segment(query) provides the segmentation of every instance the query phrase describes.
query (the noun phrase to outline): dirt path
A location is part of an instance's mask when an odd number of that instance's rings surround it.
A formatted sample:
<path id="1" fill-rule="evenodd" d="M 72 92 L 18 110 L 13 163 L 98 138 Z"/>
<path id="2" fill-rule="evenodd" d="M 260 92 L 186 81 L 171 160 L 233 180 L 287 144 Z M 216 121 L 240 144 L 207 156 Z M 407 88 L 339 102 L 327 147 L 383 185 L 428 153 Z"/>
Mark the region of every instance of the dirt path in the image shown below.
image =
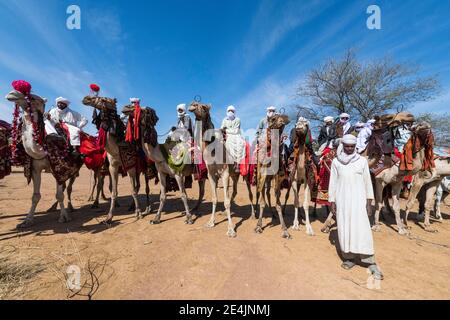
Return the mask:
<path id="1" fill-rule="evenodd" d="M 342 270 L 336 248 L 336 230 L 329 235 L 319 233 L 326 213 L 318 209 L 319 218 L 312 222 L 316 237 L 306 236 L 304 225 L 300 232 L 291 231 L 292 240 L 282 240 L 279 225 L 271 226 L 269 215 L 264 220 L 265 231 L 261 236 L 253 232 L 256 222 L 250 219 L 250 209 L 244 184 L 240 184 L 233 220 L 237 225 L 238 238 L 230 239 L 226 236 L 226 216 L 218 215 L 218 226 L 211 230 L 204 228 L 211 208 L 208 183 L 205 203 L 201 209 L 204 216 L 197 219 L 193 225 L 185 225 L 181 216 L 182 204 L 173 193 L 169 197 L 161 225 L 148 224 L 154 213 L 136 222 L 132 213 L 126 212 L 130 200 L 128 179 L 121 179 L 119 187 L 120 203 L 114 226 L 109 229 L 99 223 L 109 205 L 103 202 L 100 209 L 91 209 L 87 201 L 90 184 L 90 173 L 84 168 L 74 187 L 73 204 L 77 210 L 72 215 L 73 221 L 67 224 L 57 224 L 58 212 L 44 213 L 54 199 L 55 188 L 51 175 L 44 174 L 42 196 L 34 226 L 20 233 L 14 228 L 29 210 L 32 186 L 27 186 L 22 173 L 16 172 L 0 182 L 0 250 L 25 263 L 38 263 L 43 270 L 6 298 L 48 299 L 85 299 L 90 295 L 95 299 L 355 299 L 450 299 L 450 208 L 444 205 L 442 210 L 445 222 L 433 222 L 439 233 L 428 233 L 412 220 L 412 237 L 400 237 L 394 230 L 394 217 L 389 217 L 381 232 L 374 235 L 377 259 L 385 277 L 379 290 L 367 289 L 368 274 L 365 268 L 357 267 L 350 271 Z M 70 265 L 79 265 L 82 270 L 81 278 L 82 290 L 76 295 L 65 287 L 66 268 Z M 159 186 L 151 186 L 155 209 L 159 196 Z M 198 192 L 195 185 L 188 193 L 192 203 Z M 288 207 L 287 223 L 292 224 L 293 205 Z M 145 198 L 141 195 L 142 207 Z"/>

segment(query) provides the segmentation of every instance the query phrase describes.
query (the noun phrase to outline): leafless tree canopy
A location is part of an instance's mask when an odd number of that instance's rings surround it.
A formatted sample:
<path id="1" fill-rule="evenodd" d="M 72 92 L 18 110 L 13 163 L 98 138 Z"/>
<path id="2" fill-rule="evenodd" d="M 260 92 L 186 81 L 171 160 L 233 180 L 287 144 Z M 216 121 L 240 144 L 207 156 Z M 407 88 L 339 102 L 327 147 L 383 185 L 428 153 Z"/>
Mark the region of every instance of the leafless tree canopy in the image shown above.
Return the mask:
<path id="1" fill-rule="evenodd" d="M 378 114 L 402 110 L 413 103 L 433 99 L 439 91 L 440 86 L 436 76 L 419 76 L 419 68 L 405 64 L 397 63 L 388 58 L 362 64 L 358 61 L 353 51 L 349 49 L 341 60 L 332 59 L 310 71 L 305 80 L 298 89 L 298 95 L 310 101 L 313 106 L 297 106 L 298 112 L 312 120 L 321 120 L 328 115 L 336 116 L 344 112 L 351 114 L 355 117 L 365 121 Z"/>

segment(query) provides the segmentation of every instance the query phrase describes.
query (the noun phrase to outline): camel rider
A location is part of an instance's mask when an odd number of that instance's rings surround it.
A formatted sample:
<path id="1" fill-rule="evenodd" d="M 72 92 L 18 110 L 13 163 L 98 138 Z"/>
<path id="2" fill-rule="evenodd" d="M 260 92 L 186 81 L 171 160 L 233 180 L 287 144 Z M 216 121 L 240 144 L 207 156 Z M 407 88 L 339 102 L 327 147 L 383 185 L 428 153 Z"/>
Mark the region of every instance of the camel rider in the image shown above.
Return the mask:
<path id="1" fill-rule="evenodd" d="M 351 124 L 350 119 L 350 115 L 346 113 L 342 113 L 340 116 L 339 122 L 336 125 L 336 133 L 338 138 L 342 138 L 344 135 L 349 134 L 354 130 Z"/>
<path id="2" fill-rule="evenodd" d="M 404 147 L 412 135 L 411 128 L 413 124 L 413 122 L 404 122 L 404 123 L 394 129 L 394 146 L 400 154 L 404 152 L 403 151 Z"/>
<path id="3" fill-rule="evenodd" d="M 330 146 L 331 142 L 336 138 L 336 132 L 334 124 L 334 118 L 330 116 L 328 116 L 323 119 L 324 123 L 320 130 L 318 141 L 319 146 L 321 147 L 325 144 L 326 144 L 322 149 L 323 149 L 328 146 Z"/>
<path id="4" fill-rule="evenodd" d="M 359 132 L 357 138 L 357 143 L 356 148 L 358 153 L 361 154 L 366 150 L 369 140 L 372 134 L 373 126 L 376 120 L 372 119 L 370 119 Z"/>
<path id="5" fill-rule="evenodd" d="M 169 133 L 169 137 L 174 141 L 190 142 L 193 137 L 193 129 L 192 120 L 186 112 L 186 104 L 179 104 L 177 107 L 177 113 L 178 119 L 176 127 L 172 127 L 171 133 Z"/>
<path id="6" fill-rule="evenodd" d="M 227 161 L 232 160 L 234 164 L 238 164 L 235 166 L 239 169 L 239 165 L 245 156 L 245 142 L 241 134 L 241 127 L 240 129 L 241 122 L 239 118 L 235 116 L 236 111 L 234 106 L 230 105 L 227 109 L 227 116 L 223 119 L 221 127 L 222 131 L 226 134 L 226 139 L 225 144 L 226 148 L 232 159 L 227 159 Z"/>
<path id="7" fill-rule="evenodd" d="M 267 129 L 268 125 L 268 122 L 269 118 L 270 118 L 276 114 L 276 108 L 273 106 L 269 106 L 267 109 L 266 117 L 260 120 L 257 130 L 257 131 L 256 135 L 258 139 L 259 137 L 264 130 Z"/>
<path id="8" fill-rule="evenodd" d="M 63 123 L 67 126 L 69 133 L 70 137 L 70 143 L 77 153 L 79 152 L 80 142 L 80 132 L 82 128 L 86 125 L 88 121 L 84 116 L 77 112 L 69 108 L 70 102 L 67 98 L 59 97 L 55 100 L 56 106 L 49 111 L 48 115 L 50 122 L 54 125 L 58 123 Z"/>

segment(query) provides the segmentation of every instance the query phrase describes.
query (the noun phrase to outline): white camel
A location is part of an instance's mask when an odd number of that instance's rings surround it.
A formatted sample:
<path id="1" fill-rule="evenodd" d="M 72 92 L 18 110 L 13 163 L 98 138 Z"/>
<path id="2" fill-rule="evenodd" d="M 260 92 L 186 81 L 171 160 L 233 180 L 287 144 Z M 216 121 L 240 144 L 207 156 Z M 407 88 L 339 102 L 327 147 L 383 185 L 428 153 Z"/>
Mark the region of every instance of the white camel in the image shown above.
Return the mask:
<path id="1" fill-rule="evenodd" d="M 425 172 L 420 172 L 415 175 L 413 181 L 413 185 L 410 192 L 406 206 L 406 212 L 405 223 L 407 223 L 409 214 L 422 187 L 426 187 L 425 208 L 425 219 L 424 224 L 425 230 L 431 232 L 435 232 L 435 229 L 431 228 L 430 219 L 430 213 L 433 209 L 434 205 L 434 196 L 443 178 L 450 175 L 450 158 L 444 159 L 439 159 L 439 158 L 435 160 L 435 168 L 430 175 L 429 173 Z"/>
<path id="2" fill-rule="evenodd" d="M 407 172 L 401 171 L 398 164 L 384 170 L 375 177 L 375 220 L 372 229 L 377 232 L 381 230 L 381 225 L 379 221 L 380 212 L 383 205 L 383 191 L 387 184 L 391 186 L 393 208 L 399 235 L 405 235 L 409 233 L 401 218 L 400 205 L 400 195 L 404 177 L 408 175 L 415 175 L 422 170 L 425 157 L 424 147 L 419 150 L 414 150 L 413 165 L 413 169 Z M 425 134 L 430 133 L 430 126 L 426 123 L 419 123 L 412 134 L 419 139 Z"/>
<path id="3" fill-rule="evenodd" d="M 212 229 L 215 225 L 215 220 L 217 204 L 217 190 L 219 179 L 222 179 L 224 194 L 224 204 L 228 222 L 228 228 L 227 235 L 230 237 L 236 237 L 235 227 L 231 218 L 231 206 L 237 194 L 237 187 L 240 174 L 234 170 L 234 164 L 227 160 L 232 159 L 223 140 L 221 131 L 215 131 L 214 126 L 211 120 L 210 113 L 211 106 L 197 102 L 192 102 L 188 110 L 194 113 L 196 120 L 196 131 L 205 141 L 200 142 L 200 146 L 208 171 L 208 179 L 210 183 L 212 195 L 212 214 L 210 219 L 206 226 Z M 244 179 L 246 183 L 252 211 L 251 216 L 255 219 L 255 213 L 253 203 L 253 195 L 251 189 L 251 184 L 247 175 Z M 229 182 L 230 177 L 232 181 L 233 191 L 230 199 L 228 192 Z M 210 137 L 204 137 L 209 134 L 214 133 L 214 139 L 216 139 L 214 143 L 210 143 Z"/>
<path id="4" fill-rule="evenodd" d="M 37 119 L 42 118 L 38 115 L 44 113 L 45 104 L 45 100 L 38 96 L 30 93 L 28 97 L 19 91 L 13 90 L 6 97 L 6 99 L 18 105 L 22 109 L 23 113 L 22 119 L 23 123 L 22 130 L 20 133 L 24 149 L 27 155 L 31 157 L 31 177 L 33 185 L 32 205 L 24 221 L 17 226 L 19 228 L 25 228 L 33 225 L 34 215 L 38 204 L 41 198 L 40 187 L 41 189 L 41 175 L 43 170 L 51 170 L 50 163 L 47 157 L 47 154 L 42 145 L 38 144 L 33 137 L 35 133 L 33 123 Z M 64 189 L 62 184 L 58 184 L 55 178 L 56 186 L 56 199 L 60 207 L 60 216 L 58 221 L 61 223 L 69 222 L 71 219 L 64 205 Z"/>

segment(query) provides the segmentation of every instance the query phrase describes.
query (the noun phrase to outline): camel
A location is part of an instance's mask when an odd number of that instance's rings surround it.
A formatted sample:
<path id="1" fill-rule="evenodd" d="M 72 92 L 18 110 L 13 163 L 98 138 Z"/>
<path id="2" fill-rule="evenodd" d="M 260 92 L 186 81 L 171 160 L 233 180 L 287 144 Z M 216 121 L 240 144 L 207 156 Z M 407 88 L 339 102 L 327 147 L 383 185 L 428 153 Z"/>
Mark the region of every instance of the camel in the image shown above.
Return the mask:
<path id="1" fill-rule="evenodd" d="M 116 203 L 118 195 L 118 181 L 119 169 L 121 165 L 121 161 L 119 147 L 119 139 L 115 134 L 109 130 L 106 133 L 105 149 L 109 163 L 109 168 L 112 184 L 112 188 L 110 208 L 106 218 L 102 223 L 111 224 L 113 217 L 113 211 L 116 206 Z M 90 106 L 105 114 L 104 122 L 107 127 L 115 127 L 119 125 L 121 121 L 117 114 L 117 100 L 112 98 L 93 96 L 85 96 L 82 102 L 85 106 Z M 128 169 L 127 174 L 129 175 L 132 191 L 132 197 L 134 202 L 135 214 L 136 218 L 139 219 L 143 218 L 143 214 L 140 208 L 138 197 L 139 188 L 138 175 L 135 167 Z M 146 209 L 145 214 L 149 213 L 151 209 L 150 204 Z M 107 121 L 111 121 L 111 123 L 106 123 Z"/>
<path id="2" fill-rule="evenodd" d="M 383 200 L 383 188 L 390 184 L 392 191 L 392 196 L 393 208 L 399 235 L 405 235 L 410 234 L 402 221 L 400 213 L 400 195 L 402 187 L 403 178 L 408 175 L 414 175 L 421 171 L 422 171 L 423 165 L 425 158 L 425 152 L 423 147 L 419 150 L 415 150 L 413 160 L 413 169 L 407 172 L 401 171 L 398 164 L 384 170 L 375 177 L 375 219 L 372 229 L 378 233 L 381 229 L 381 225 L 379 221 L 380 212 L 382 208 Z M 431 131 L 430 126 L 424 122 L 418 124 L 415 129 L 413 134 L 420 138 L 421 134 Z"/>
<path id="3" fill-rule="evenodd" d="M 44 113 L 45 104 L 45 100 L 38 96 L 33 94 L 25 95 L 19 91 L 13 90 L 6 97 L 7 100 L 13 102 L 21 108 L 23 112 L 22 122 L 23 121 L 21 136 L 24 149 L 27 155 L 31 157 L 31 177 L 33 184 L 32 204 L 28 214 L 23 222 L 17 225 L 18 228 L 25 228 L 33 225 L 34 215 L 38 204 L 41 198 L 40 188 L 41 186 L 41 175 L 43 170 L 51 170 L 50 163 L 47 157 L 47 154 L 43 147 L 34 140 L 34 133 L 33 119 L 42 118 L 38 115 Z M 58 184 L 55 178 L 56 186 L 56 198 L 60 208 L 60 216 L 58 221 L 62 223 L 71 221 L 69 214 L 64 205 L 64 189 L 63 184 Z"/>
<path id="4" fill-rule="evenodd" d="M 167 193 L 167 177 L 175 178 L 179 189 L 181 193 L 181 199 L 185 208 L 185 214 L 186 216 L 185 223 L 190 225 L 194 223 L 187 201 L 187 196 L 184 184 L 185 178 L 195 173 L 195 164 L 185 163 L 181 172 L 176 171 L 170 166 L 161 149 L 163 146 L 159 145 L 157 139 L 157 133 L 155 127 L 159 119 L 158 118 L 155 111 L 151 108 L 146 108 L 146 114 L 145 118 L 141 123 L 144 131 L 148 131 L 152 141 L 147 142 L 142 138 L 142 148 L 148 158 L 154 161 L 160 182 L 160 203 L 158 211 L 154 219 L 149 223 L 154 224 L 160 224 L 162 212 L 166 201 Z M 196 204 L 192 210 L 196 210 L 202 202 L 204 194 L 204 180 L 199 179 L 199 197 Z"/>
<path id="5" fill-rule="evenodd" d="M 425 204 L 425 219 L 424 226 L 426 231 L 433 232 L 437 231 L 431 227 L 430 220 L 430 211 L 432 211 L 434 203 L 433 202 L 434 196 L 443 178 L 450 175 L 450 158 L 444 159 L 437 158 L 439 159 L 435 159 L 435 168 L 432 172 L 431 176 L 425 172 L 419 172 L 414 176 L 413 183 L 407 203 L 406 208 L 405 224 L 407 224 L 409 214 L 420 191 L 424 185 L 427 189 L 426 191 Z"/>
<path id="6" fill-rule="evenodd" d="M 237 194 L 237 187 L 240 173 L 235 171 L 233 162 L 226 147 L 221 130 L 215 130 L 210 115 L 211 106 L 197 102 L 192 102 L 189 108 L 190 112 L 194 113 L 196 121 L 196 133 L 201 135 L 202 140 L 199 144 L 205 162 L 208 170 L 208 178 L 210 183 L 212 195 L 212 214 L 210 219 L 206 226 L 212 229 L 215 225 L 215 220 L 217 204 L 217 192 L 218 182 L 220 178 L 222 179 L 224 194 L 224 205 L 228 220 L 228 228 L 227 235 L 230 237 L 236 237 L 235 227 L 232 222 L 231 217 L 231 206 Z M 253 195 L 251 189 L 251 183 L 247 175 L 244 179 L 246 183 L 252 211 L 251 216 L 255 219 L 255 213 L 253 203 Z M 232 181 L 233 191 L 230 199 L 228 193 L 229 181 L 230 177 Z M 214 132 L 215 142 L 212 142 L 209 136 Z"/>
<path id="7" fill-rule="evenodd" d="M 255 229 L 255 233 L 263 233 L 262 224 L 263 211 L 266 205 L 266 201 L 263 192 L 270 188 L 271 184 L 273 183 L 276 200 L 276 209 L 280 222 L 283 238 L 290 239 L 291 237 L 286 226 L 282 212 L 280 197 L 281 195 L 281 183 L 285 177 L 284 172 L 280 171 L 281 148 L 280 137 L 286 125 L 289 124 L 289 117 L 284 114 L 276 114 L 268 119 L 268 127 L 258 139 L 257 183 L 257 190 L 256 201 L 259 205 L 259 215 L 257 225 Z M 272 154 L 269 157 L 268 152 Z"/>
<path id="8" fill-rule="evenodd" d="M 300 230 L 300 225 L 298 216 L 299 206 L 299 192 L 302 184 L 304 184 L 304 196 L 303 207 L 305 214 L 306 233 L 311 236 L 313 236 L 314 232 L 310 222 L 309 214 L 310 192 L 309 186 L 307 182 L 306 169 L 306 140 L 309 130 L 309 122 L 300 118 L 295 127 L 297 136 L 297 141 L 294 152 L 296 162 L 294 171 L 289 172 L 291 180 L 291 184 L 294 194 L 294 199 L 295 215 L 292 230 Z M 289 189 L 286 195 L 286 202 L 289 195 Z"/>

